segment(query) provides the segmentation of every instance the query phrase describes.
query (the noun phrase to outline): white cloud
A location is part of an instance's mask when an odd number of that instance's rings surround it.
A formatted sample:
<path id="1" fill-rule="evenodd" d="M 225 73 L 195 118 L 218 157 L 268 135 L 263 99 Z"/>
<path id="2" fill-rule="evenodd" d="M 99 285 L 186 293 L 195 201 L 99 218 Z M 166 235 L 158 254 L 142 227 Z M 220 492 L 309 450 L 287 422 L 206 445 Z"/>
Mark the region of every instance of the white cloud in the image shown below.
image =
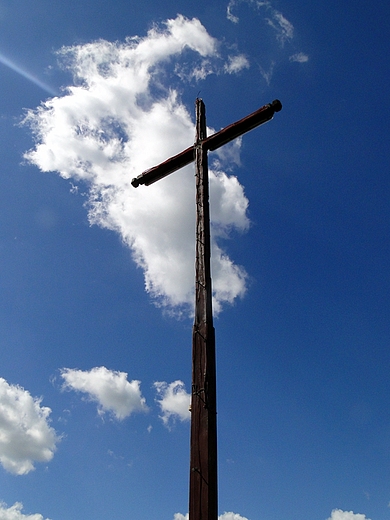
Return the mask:
<path id="1" fill-rule="evenodd" d="M 331 517 L 328 518 L 328 520 L 370 520 L 363 514 L 358 514 L 354 513 L 351 511 L 343 511 L 339 509 L 332 510 Z"/>
<path id="2" fill-rule="evenodd" d="M 234 56 L 229 56 L 228 59 L 228 63 L 225 64 L 225 71 L 230 74 L 237 73 L 246 68 L 249 68 L 250 66 L 249 62 L 246 56 L 242 54 Z"/>
<path id="3" fill-rule="evenodd" d="M 308 56 L 302 52 L 296 52 L 296 48 L 291 54 L 292 43 L 295 31 L 293 24 L 278 10 L 274 7 L 270 1 L 254 0 L 230 0 L 227 9 L 227 18 L 237 25 L 240 21 L 237 12 L 241 5 L 247 5 L 253 12 L 257 14 L 265 27 L 258 29 L 266 35 L 270 43 L 267 56 L 267 63 L 265 63 L 264 55 L 260 57 L 251 56 L 251 62 L 257 62 L 261 75 L 268 85 L 270 84 L 275 66 L 279 66 L 287 60 L 303 63 L 309 60 Z M 275 39 L 280 44 L 276 46 L 273 43 Z M 269 30 L 265 30 L 268 26 Z"/>
<path id="4" fill-rule="evenodd" d="M 157 401 L 160 407 L 162 414 L 160 417 L 165 425 L 168 426 L 171 419 L 172 420 L 178 419 L 181 421 L 185 421 L 190 420 L 190 413 L 189 408 L 191 400 L 191 396 L 186 392 L 184 384 L 182 381 L 177 380 L 169 384 L 165 382 L 155 382 L 154 386 L 157 391 L 158 395 Z"/>
<path id="5" fill-rule="evenodd" d="M 234 23 L 239 23 L 239 17 L 233 14 L 233 10 L 238 4 L 242 3 L 246 3 L 257 8 L 264 7 L 271 7 L 271 6 L 270 2 L 266 1 L 256 0 L 230 0 L 228 5 L 227 8 L 227 19 Z"/>
<path id="6" fill-rule="evenodd" d="M 275 64 L 275 63 L 273 60 L 270 65 L 268 70 L 266 70 L 262 67 L 259 64 L 259 69 L 262 76 L 269 86 L 273 75 Z"/>
<path id="7" fill-rule="evenodd" d="M 352 512 L 343 511 L 338 509 L 332 510 L 331 517 L 327 520 L 369 520 L 365 515 L 361 514 L 356 514 Z M 231 512 L 226 512 L 218 517 L 219 520 L 248 520 L 247 518 L 242 516 L 239 514 Z M 174 520 L 189 520 L 189 515 L 184 515 L 180 513 L 176 513 L 174 516 Z"/>
<path id="8" fill-rule="evenodd" d="M 50 408 L 41 406 L 41 399 L 32 397 L 29 392 L 19 386 L 8 384 L 6 380 L 0 377 L 0 464 L 9 472 L 19 475 L 27 474 L 34 469 L 34 462 L 47 462 L 51 460 L 59 440 L 54 429 L 49 426 L 49 416 L 51 412 Z"/>
<path id="9" fill-rule="evenodd" d="M 23 505 L 17 502 L 8 509 L 5 503 L 0 503 L 0 520 L 44 520 L 44 517 L 40 514 L 32 514 L 30 515 L 22 513 Z M 45 519 L 48 520 L 50 519 Z"/>
<path id="10" fill-rule="evenodd" d="M 214 151 L 211 156 L 213 160 L 211 162 L 213 173 L 217 173 L 223 170 L 232 170 L 236 166 L 240 166 L 241 164 L 240 153 L 242 141 L 242 136 L 239 137 Z M 246 223 L 246 227 L 248 226 L 249 222 L 245 214 Z M 214 131 L 208 133 L 210 136 Z M 248 201 L 244 196 L 243 200 Z M 215 190 L 211 187 L 211 191 Z M 242 186 L 240 185 L 242 190 Z M 242 193 L 243 196 L 243 190 Z"/>
<path id="11" fill-rule="evenodd" d="M 219 515 L 218 519 L 221 520 L 248 520 L 248 519 L 238 514 L 230 512 L 225 512 L 224 514 L 220 515 Z M 177 512 L 174 516 L 174 520 L 189 520 L 189 515 L 183 515 Z"/>
<path id="12" fill-rule="evenodd" d="M 294 28 L 292 24 L 278 11 L 272 8 L 272 18 L 267 18 L 267 23 L 275 30 L 277 35 L 277 39 L 283 44 L 288 40 L 292 40 L 294 33 Z"/>
<path id="13" fill-rule="evenodd" d="M 61 376 L 65 382 L 62 388 L 78 391 L 87 394 L 90 400 L 98 403 L 98 411 L 100 415 L 106 412 L 111 412 L 117 420 L 122 420 L 129 416 L 136 411 L 147 411 L 146 400 L 142 397 L 140 389 L 140 382 L 135 380 L 130 382 L 127 379 L 127 373 L 123 372 L 109 370 L 103 367 L 96 367 L 88 371 L 66 368 L 61 371 Z"/>
<path id="14" fill-rule="evenodd" d="M 219 516 L 219 520 L 248 520 L 247 518 L 235 513 L 229 512 L 225 512 L 225 513 Z"/>
<path id="15" fill-rule="evenodd" d="M 89 219 L 91 223 L 117 231 L 131 249 L 134 260 L 144 271 L 145 287 L 158 304 L 179 312 L 193 308 L 195 203 L 193 165 L 149 187 L 142 186 L 135 190 L 130 184 L 131 178 L 188 147 L 194 140 L 194 124 L 192 116 L 183 104 L 174 85 L 180 80 L 201 78 L 213 71 L 228 72 L 246 65 L 242 56 L 224 63 L 218 52 L 218 42 L 208 34 L 199 21 L 180 17 L 166 22 L 162 28 L 155 27 L 143 38 L 129 38 L 123 44 L 100 41 L 62 49 L 60 56 L 68 70 L 74 75 L 76 85 L 68 88 L 63 95 L 44 102 L 38 109 L 28 112 L 24 122 L 32 127 L 37 145 L 24 156 L 43 171 L 56 171 L 64 178 L 82 182 L 89 190 Z M 247 216 L 236 212 L 237 205 L 245 208 L 248 202 L 236 179 L 221 172 L 216 175 L 213 179 L 211 190 L 214 218 L 224 212 L 225 237 L 232 228 L 243 230 L 249 226 Z M 245 271 L 233 263 L 221 247 L 213 245 L 214 298 L 217 310 L 226 302 L 230 302 L 245 292 Z M 224 185 L 220 196 L 214 197 L 213 191 L 218 191 L 219 184 Z M 240 200 L 228 198 L 232 189 Z M 170 88 L 164 88 L 164 82 L 169 83 Z"/>
<path id="16" fill-rule="evenodd" d="M 272 6 L 271 2 L 259 0 L 230 0 L 227 9 L 227 18 L 234 23 L 239 23 L 239 17 L 233 13 L 233 9 L 241 3 L 245 3 L 257 10 L 263 9 L 264 8 L 269 15 L 265 19 L 266 23 L 275 30 L 277 40 L 279 40 L 282 45 L 288 40 L 292 40 L 294 33 L 294 28 L 291 22 L 289 22 L 283 14 Z"/>
<path id="17" fill-rule="evenodd" d="M 230 0 L 228 5 L 227 8 L 227 19 L 236 24 L 239 23 L 239 18 L 235 15 L 232 13 L 233 9 L 236 5 L 237 4 L 237 0 Z"/>
<path id="18" fill-rule="evenodd" d="M 293 62 L 304 63 L 308 61 L 309 59 L 309 57 L 305 54 L 302 52 L 300 52 L 290 56 L 289 60 Z"/>

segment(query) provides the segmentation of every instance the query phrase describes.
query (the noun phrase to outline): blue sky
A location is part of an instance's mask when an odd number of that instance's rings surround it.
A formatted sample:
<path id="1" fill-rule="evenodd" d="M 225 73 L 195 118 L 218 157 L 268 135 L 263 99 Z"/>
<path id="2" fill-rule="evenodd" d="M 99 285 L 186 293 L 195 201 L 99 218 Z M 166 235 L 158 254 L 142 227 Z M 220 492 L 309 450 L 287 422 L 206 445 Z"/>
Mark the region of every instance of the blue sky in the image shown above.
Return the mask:
<path id="1" fill-rule="evenodd" d="M 184 520 L 188 512 L 189 436 L 194 229 L 194 182 L 192 165 L 149 187 L 131 188 L 131 178 L 192 144 L 194 137 L 194 102 L 198 95 L 205 101 L 210 134 L 277 98 L 284 106 L 273 120 L 210 156 L 214 301 L 217 353 L 219 472 L 219 509 L 222 520 L 367 520 L 387 520 L 390 516 L 389 194 L 388 6 L 357 1 L 297 2 L 243 0 L 142 2 L 116 1 L 0 0 L 0 123 L 2 159 L 0 183 L 0 520 L 90 520 L 98 518 Z"/>

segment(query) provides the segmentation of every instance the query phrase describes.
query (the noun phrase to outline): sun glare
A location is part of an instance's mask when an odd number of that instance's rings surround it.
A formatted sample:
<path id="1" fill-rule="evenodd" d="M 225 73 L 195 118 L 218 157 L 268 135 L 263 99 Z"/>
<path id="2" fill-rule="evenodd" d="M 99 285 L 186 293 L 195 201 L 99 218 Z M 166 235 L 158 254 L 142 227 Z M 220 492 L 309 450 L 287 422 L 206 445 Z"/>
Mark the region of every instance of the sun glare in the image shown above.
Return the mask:
<path id="1" fill-rule="evenodd" d="M 0 54 L 0 63 L 4 65 L 31 82 L 53 96 L 57 95 L 57 92 L 51 87 L 45 83 L 10 60 L 1 53 Z"/>

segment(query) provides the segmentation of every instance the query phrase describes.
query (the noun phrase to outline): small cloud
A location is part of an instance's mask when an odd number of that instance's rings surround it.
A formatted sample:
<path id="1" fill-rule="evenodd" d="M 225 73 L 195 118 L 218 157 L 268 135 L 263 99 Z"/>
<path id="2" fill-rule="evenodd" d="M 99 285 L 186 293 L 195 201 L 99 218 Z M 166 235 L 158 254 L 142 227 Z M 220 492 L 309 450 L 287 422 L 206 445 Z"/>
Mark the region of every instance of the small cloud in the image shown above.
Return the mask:
<path id="1" fill-rule="evenodd" d="M 328 520 L 370 520 L 363 514 L 356 514 L 351 511 L 343 511 L 339 509 L 334 509 L 331 514 L 331 517 L 328 518 Z"/>
<path id="2" fill-rule="evenodd" d="M 225 64 L 224 71 L 230 74 L 235 74 L 246 68 L 247 70 L 250 66 L 249 62 L 245 55 L 241 54 L 239 55 L 233 56 L 229 56 L 228 58 L 228 62 L 229 63 Z"/>
<path id="3" fill-rule="evenodd" d="M 225 512 L 225 513 L 219 516 L 219 520 L 248 520 L 247 518 L 235 513 L 231 512 Z"/>
<path id="4" fill-rule="evenodd" d="M 232 10 L 236 4 L 236 1 L 234 0 L 230 0 L 230 1 L 227 7 L 227 19 L 236 24 L 239 22 L 239 18 L 236 16 L 232 14 Z"/>
<path id="5" fill-rule="evenodd" d="M 299 52 L 289 57 L 289 61 L 293 62 L 304 63 L 308 61 L 309 59 L 308 55 L 305 54 L 301 52 Z"/>
<path id="6" fill-rule="evenodd" d="M 117 455 L 113 450 L 109 449 L 108 451 L 107 449 L 107 454 L 112 458 L 116 460 L 124 460 L 124 457 L 121 455 Z"/>
<path id="7" fill-rule="evenodd" d="M 20 386 L 8 384 L 6 380 L 0 377 L 0 464 L 9 472 L 18 475 L 26 474 L 35 469 L 34 462 L 49 462 L 53 456 L 60 438 L 49 424 L 50 408 L 41 406 L 41 398 L 33 398 L 30 393 Z"/>
<path id="8" fill-rule="evenodd" d="M 79 188 L 79 187 L 71 182 L 70 183 L 71 187 L 70 189 L 70 193 L 74 194 L 78 194 Z"/>
<path id="9" fill-rule="evenodd" d="M 282 45 L 287 41 L 292 39 L 294 35 L 294 26 L 283 14 L 273 7 L 270 1 L 252 0 L 230 0 L 227 9 L 227 19 L 236 24 L 239 22 L 239 17 L 233 14 L 233 9 L 240 3 L 245 3 L 252 7 L 258 11 L 265 9 L 268 15 L 264 19 L 267 24 L 275 30 L 276 34 L 276 38 L 280 41 Z"/>
<path id="10" fill-rule="evenodd" d="M 44 517 L 40 514 L 32 514 L 30 515 L 22 513 L 23 505 L 22 503 L 17 502 L 9 508 L 6 507 L 8 506 L 0 501 L 0 519 L 3 520 L 44 520 Z M 50 519 L 45 519 L 48 520 Z"/>
<path id="11" fill-rule="evenodd" d="M 267 18 L 267 23 L 276 31 L 277 35 L 277 39 L 283 44 L 288 40 L 292 40 L 294 33 L 294 28 L 291 22 L 290 22 L 278 11 L 272 8 L 272 18 Z"/>
<path id="12" fill-rule="evenodd" d="M 71 415 L 71 411 L 67 409 L 64 409 L 61 416 L 58 418 L 58 422 L 65 424 L 67 424 L 68 420 L 68 419 Z"/>
<path id="13" fill-rule="evenodd" d="M 65 368 L 61 370 L 61 376 L 65 382 L 62 389 L 73 390 L 87 394 L 90 400 L 98 403 L 98 413 L 101 415 L 109 411 L 119 422 L 137 411 L 147 411 L 145 398 L 141 396 L 140 385 L 140 381 L 135 380 L 128 382 L 127 377 L 128 373 L 110 370 L 103 366 L 94 368 L 89 371 Z"/>
<path id="14" fill-rule="evenodd" d="M 237 4 L 242 3 L 244 2 L 254 6 L 257 9 L 264 7 L 271 8 L 271 5 L 269 1 L 255 0 L 230 0 L 228 5 L 227 8 L 227 19 L 234 23 L 239 23 L 239 17 L 233 14 L 233 8 L 235 8 Z"/>
<path id="15" fill-rule="evenodd" d="M 230 512 L 225 512 L 225 513 L 219 516 L 217 520 L 248 520 L 248 519 L 238 514 Z M 183 515 L 177 512 L 174 516 L 174 520 L 189 520 L 189 515 Z"/>
<path id="16" fill-rule="evenodd" d="M 194 81 L 197 82 L 201 80 L 205 80 L 209 75 L 216 73 L 216 69 L 209 59 L 203 59 L 198 63 L 189 65 L 191 66 L 179 64 L 175 67 L 175 74 L 183 81 L 190 82 Z"/>
<path id="17" fill-rule="evenodd" d="M 273 75 L 275 64 L 275 62 L 271 62 L 271 64 L 268 70 L 266 70 L 262 67 L 259 64 L 259 69 L 262 76 L 266 82 L 269 87 Z"/>
<path id="18" fill-rule="evenodd" d="M 162 413 L 160 416 L 165 426 L 169 427 L 169 422 L 172 418 L 173 423 L 177 419 L 183 422 L 190 420 L 190 413 L 189 408 L 191 400 L 191 396 L 187 393 L 183 381 L 178 380 L 169 384 L 165 382 L 155 382 L 154 386 L 157 392 L 158 396 L 156 400 L 160 407 Z"/>

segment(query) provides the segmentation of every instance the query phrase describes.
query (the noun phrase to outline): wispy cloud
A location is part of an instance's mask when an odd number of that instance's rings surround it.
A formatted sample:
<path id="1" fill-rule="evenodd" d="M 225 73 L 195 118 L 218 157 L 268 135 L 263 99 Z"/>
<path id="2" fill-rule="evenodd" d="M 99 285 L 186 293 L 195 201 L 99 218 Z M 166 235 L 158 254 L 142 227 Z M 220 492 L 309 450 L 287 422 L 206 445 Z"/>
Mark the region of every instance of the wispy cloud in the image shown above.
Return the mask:
<path id="1" fill-rule="evenodd" d="M 136 380 L 130 381 L 127 380 L 127 373 L 123 372 L 109 370 L 105 367 L 96 367 L 88 371 L 66 368 L 61 370 L 61 376 L 64 380 L 63 389 L 74 390 L 86 394 L 91 401 L 98 403 L 98 413 L 101 415 L 107 412 L 111 413 L 117 420 L 122 420 L 129 416 L 136 411 L 147 411 L 146 401 L 142 396 L 140 389 L 140 382 Z"/>
<path id="2" fill-rule="evenodd" d="M 278 10 L 274 7 L 270 1 L 252 0 L 230 0 L 227 7 L 227 18 L 235 24 L 239 23 L 240 19 L 237 13 L 241 5 L 247 5 L 257 14 L 264 24 L 263 31 L 267 26 L 271 28 L 270 39 L 278 42 L 278 49 L 272 48 L 271 44 L 270 46 L 267 65 L 259 65 L 259 69 L 262 76 L 268 85 L 270 85 L 275 66 L 286 60 L 288 49 L 291 54 L 291 49 L 295 31 L 293 24 Z M 302 52 L 294 52 L 288 59 L 293 62 L 305 63 L 309 59 L 307 55 Z M 254 61 L 265 61 L 263 56 L 261 60 L 256 57 L 250 57 Z M 260 26 L 259 31 L 262 31 Z"/>
<path id="3" fill-rule="evenodd" d="M 309 59 L 308 55 L 305 54 L 301 52 L 294 54 L 293 55 L 289 57 L 289 60 L 293 62 L 304 63 L 308 61 Z"/>
<path id="4" fill-rule="evenodd" d="M 267 23 L 275 30 L 277 39 L 283 44 L 287 41 L 292 39 L 294 35 L 294 28 L 291 22 L 290 22 L 279 12 L 275 9 L 272 9 L 272 17 L 267 19 Z"/>
<path id="5" fill-rule="evenodd" d="M 56 444 L 61 440 L 49 423 L 50 408 L 41 406 L 41 399 L 32 397 L 28 391 L 19 386 L 8 384 L 5 379 L 0 378 L 0 464 L 10 473 L 22 475 L 34 470 L 34 462 L 49 462 L 52 458 L 56 449 Z"/>
<path id="6" fill-rule="evenodd" d="M 265 22 L 274 29 L 276 38 L 280 41 L 282 45 L 288 40 L 292 40 L 294 33 L 294 28 L 292 23 L 279 11 L 273 7 L 271 2 L 258 0 L 230 0 L 227 7 L 227 18 L 234 23 L 239 23 L 239 19 L 238 15 L 233 14 L 233 11 L 237 9 L 240 4 L 246 4 L 258 11 L 264 10 L 266 14 L 264 17 Z"/>
<path id="7" fill-rule="evenodd" d="M 23 508 L 23 504 L 17 502 L 12 506 L 8 508 L 6 504 L 0 502 L 0 519 L 3 520 L 44 520 L 44 517 L 40 514 L 25 514 L 22 512 Z M 48 520 L 50 519 L 45 519 Z"/>
<path id="8" fill-rule="evenodd" d="M 228 63 L 225 64 L 225 71 L 230 74 L 240 72 L 241 70 L 249 68 L 250 66 L 249 62 L 246 56 L 242 54 L 234 56 L 229 56 L 228 59 Z"/>
<path id="9" fill-rule="evenodd" d="M 259 69 L 262 76 L 269 86 L 273 75 L 275 64 L 275 63 L 276 62 L 272 61 L 267 71 L 261 65 L 259 65 Z"/>
<path id="10" fill-rule="evenodd" d="M 210 36 L 199 21 L 178 16 L 159 27 L 155 27 L 143 38 L 130 38 L 121 44 L 102 41 L 61 49 L 60 56 L 64 64 L 76 79 L 75 85 L 69 87 L 63 96 L 49 100 L 33 111 L 28 112 L 25 122 L 31 126 L 37 145 L 24 156 L 43 171 L 56 171 L 63 177 L 87 186 L 90 223 L 117 231 L 132 251 L 133 259 L 144 271 L 145 287 L 158 304 L 178 312 L 184 307 L 187 313 L 193 307 L 195 205 L 193 165 L 149 187 L 132 188 L 131 179 L 150 167 L 188 147 L 194 140 L 194 119 L 182 102 L 178 93 L 184 80 L 193 81 L 208 71 L 219 73 L 238 71 L 247 65 L 243 57 L 221 59 L 218 40 Z M 216 241 L 220 231 L 226 237 L 231 229 L 246 230 L 249 225 L 246 210 L 248 202 L 236 178 L 220 170 L 210 173 L 213 216 L 219 223 L 213 234 L 212 254 L 215 312 L 226 302 L 232 302 L 246 291 L 246 273 L 241 267 L 236 266 Z"/>
<path id="11" fill-rule="evenodd" d="M 169 426 L 170 421 L 174 421 L 177 419 L 183 422 L 190 420 L 190 413 L 189 409 L 191 398 L 190 394 L 186 392 L 184 383 L 180 379 L 169 384 L 165 382 L 155 382 L 154 386 L 158 394 L 158 398 L 156 400 L 160 407 L 161 411 L 160 417 L 165 425 Z"/>
<path id="12" fill-rule="evenodd" d="M 227 19 L 236 24 L 239 23 L 239 17 L 233 14 L 233 10 L 235 7 L 237 3 L 237 0 L 230 0 L 228 5 L 227 8 Z"/>
<path id="13" fill-rule="evenodd" d="M 235 23 L 239 23 L 239 18 L 238 16 L 233 14 L 233 10 L 237 8 L 239 4 L 246 3 L 258 9 L 262 7 L 272 8 L 270 2 L 266 1 L 256 0 L 230 0 L 227 7 L 227 17 L 231 22 Z"/>

